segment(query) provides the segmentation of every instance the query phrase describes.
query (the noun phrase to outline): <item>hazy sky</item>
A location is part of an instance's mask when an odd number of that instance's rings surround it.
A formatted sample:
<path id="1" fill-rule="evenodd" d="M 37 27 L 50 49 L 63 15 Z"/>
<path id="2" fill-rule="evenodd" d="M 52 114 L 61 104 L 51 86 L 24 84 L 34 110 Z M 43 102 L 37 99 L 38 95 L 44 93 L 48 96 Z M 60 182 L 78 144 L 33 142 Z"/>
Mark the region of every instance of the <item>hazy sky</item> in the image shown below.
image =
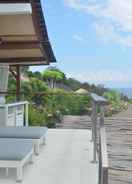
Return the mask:
<path id="1" fill-rule="evenodd" d="M 92 83 L 99 83 L 104 84 L 110 87 L 132 87 L 132 0 L 42 0 L 43 7 L 48 30 L 50 39 L 52 43 L 56 57 L 58 61 L 57 66 L 61 69 L 69 76 L 71 76 L 82 81 L 86 81 Z M 33 71 L 39 70 L 42 71 L 47 67 L 39 67 L 32 68 Z"/>

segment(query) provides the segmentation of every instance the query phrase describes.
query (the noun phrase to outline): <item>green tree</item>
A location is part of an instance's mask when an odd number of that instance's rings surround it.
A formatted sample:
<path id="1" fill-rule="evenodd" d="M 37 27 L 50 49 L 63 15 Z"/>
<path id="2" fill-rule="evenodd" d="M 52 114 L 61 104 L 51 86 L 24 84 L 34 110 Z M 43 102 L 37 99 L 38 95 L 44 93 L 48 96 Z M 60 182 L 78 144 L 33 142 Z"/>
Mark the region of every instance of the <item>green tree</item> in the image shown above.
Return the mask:
<path id="1" fill-rule="evenodd" d="M 104 93 L 104 97 L 107 98 L 111 105 L 111 108 L 112 114 L 115 113 L 116 113 L 124 109 L 125 105 L 124 101 L 122 100 L 121 95 L 118 91 L 110 90 L 112 91 L 108 91 Z"/>
<path id="2" fill-rule="evenodd" d="M 71 78 L 70 78 L 65 81 L 65 85 L 67 85 L 71 90 L 75 91 L 79 89 L 80 87 L 81 89 L 81 82 L 78 81 L 78 80 Z"/>
<path id="3" fill-rule="evenodd" d="M 43 79 L 49 84 L 51 88 L 55 88 L 56 87 L 56 83 L 59 82 L 63 82 L 61 81 L 65 80 L 65 74 L 58 69 L 54 68 L 56 69 L 51 68 L 49 68 L 43 72 Z"/>
<path id="4" fill-rule="evenodd" d="M 46 84 L 42 81 L 36 78 L 31 78 L 29 82 L 23 82 L 22 85 L 22 90 L 24 94 L 26 99 L 36 104 L 37 105 L 44 105 L 46 101 L 46 96 L 41 94 L 42 93 L 46 93 L 48 92 L 48 88 Z"/>
<path id="5" fill-rule="evenodd" d="M 36 72 L 29 71 L 26 73 L 29 78 L 35 78 L 41 80 L 42 80 L 42 76 L 41 72 L 36 71 Z"/>
<path id="6" fill-rule="evenodd" d="M 119 102 L 121 99 L 121 94 L 119 92 L 112 90 L 110 91 L 106 92 L 105 91 L 103 96 L 107 98 L 109 101 L 114 102 Z"/>

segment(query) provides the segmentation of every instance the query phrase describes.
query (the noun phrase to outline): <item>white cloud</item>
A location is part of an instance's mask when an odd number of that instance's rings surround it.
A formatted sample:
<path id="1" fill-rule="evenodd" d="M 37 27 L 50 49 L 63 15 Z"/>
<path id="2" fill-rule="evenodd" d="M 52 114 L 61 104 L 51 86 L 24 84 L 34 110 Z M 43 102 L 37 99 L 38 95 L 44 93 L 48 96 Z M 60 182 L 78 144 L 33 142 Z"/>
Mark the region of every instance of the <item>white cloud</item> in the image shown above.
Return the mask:
<path id="1" fill-rule="evenodd" d="M 92 3 L 88 4 L 86 0 L 64 0 L 64 4 L 69 7 L 79 11 L 81 11 L 85 13 L 94 14 L 96 14 L 98 7 L 99 9 L 98 4 L 96 6 L 95 2 L 94 4 Z"/>
<path id="2" fill-rule="evenodd" d="M 73 35 L 73 39 L 77 41 L 82 42 L 84 41 L 84 39 L 81 35 L 77 34 L 74 34 L 76 35 Z"/>
<path id="3" fill-rule="evenodd" d="M 113 41 L 118 44 L 126 47 L 132 47 L 132 35 L 122 36 L 116 32 L 116 31 L 113 25 L 105 23 L 95 23 L 94 25 L 96 32 L 99 37 L 99 38 L 103 39 L 104 42 L 111 41 Z"/>
<path id="4" fill-rule="evenodd" d="M 103 16 L 111 19 L 118 28 L 119 29 L 125 31 L 127 31 L 132 32 L 132 1 L 130 0 L 107 0 L 106 6 L 101 10 L 103 10 L 102 15 Z"/>
<path id="5" fill-rule="evenodd" d="M 96 23 L 97 25 L 95 27 L 97 32 L 101 33 L 100 36 L 103 36 L 103 40 L 104 39 L 104 33 L 105 35 L 105 39 L 108 40 L 106 41 L 111 40 L 121 45 L 123 45 L 127 47 L 132 47 L 132 0 L 98 0 L 91 2 L 93 1 L 79 0 L 64 0 L 65 5 L 74 9 L 95 17 L 96 19 Z M 100 20 L 103 23 L 101 24 L 100 25 Z"/>
<path id="6" fill-rule="evenodd" d="M 100 71 L 96 72 L 96 71 L 80 73 L 81 74 L 75 73 L 68 74 L 68 77 L 71 77 L 76 79 L 82 82 L 97 83 L 112 82 L 132 82 L 132 74 L 128 73 L 126 73 L 118 71 L 111 71 L 108 70 L 104 71 Z"/>

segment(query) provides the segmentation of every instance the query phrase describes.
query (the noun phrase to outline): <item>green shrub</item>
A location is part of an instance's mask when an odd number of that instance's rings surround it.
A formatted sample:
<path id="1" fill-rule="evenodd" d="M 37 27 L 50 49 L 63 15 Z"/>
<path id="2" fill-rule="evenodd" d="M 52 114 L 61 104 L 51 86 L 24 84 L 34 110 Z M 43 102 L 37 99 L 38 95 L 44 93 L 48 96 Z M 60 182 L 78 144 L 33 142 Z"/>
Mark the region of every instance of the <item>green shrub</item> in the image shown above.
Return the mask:
<path id="1" fill-rule="evenodd" d="M 59 111 L 64 115 L 82 115 L 88 113 L 88 107 L 90 107 L 90 97 L 87 95 L 75 95 L 77 94 L 67 92 L 63 90 L 57 89 L 52 90 L 52 92 L 54 94 L 49 96 L 49 100 L 47 104 L 47 107 L 53 110 L 54 109 L 55 111 Z"/>
<path id="2" fill-rule="evenodd" d="M 33 108 L 30 104 L 29 111 L 29 125 L 32 126 L 47 126 L 46 120 L 46 116 L 44 112 L 41 111 L 34 107 Z"/>
<path id="3" fill-rule="evenodd" d="M 107 110 L 106 114 L 109 115 L 115 114 L 125 109 L 126 107 L 126 102 L 122 100 L 121 95 L 119 92 L 112 90 L 104 93 L 104 97 L 107 98 L 110 103 L 110 108 L 108 109 Z"/>
<path id="4" fill-rule="evenodd" d="M 61 113 L 49 111 L 47 109 L 41 108 L 36 107 L 32 105 L 32 107 L 30 104 L 29 111 L 29 125 L 32 126 L 47 126 L 49 128 L 55 128 L 56 124 L 57 123 L 61 122 L 62 118 L 61 120 L 62 116 Z"/>

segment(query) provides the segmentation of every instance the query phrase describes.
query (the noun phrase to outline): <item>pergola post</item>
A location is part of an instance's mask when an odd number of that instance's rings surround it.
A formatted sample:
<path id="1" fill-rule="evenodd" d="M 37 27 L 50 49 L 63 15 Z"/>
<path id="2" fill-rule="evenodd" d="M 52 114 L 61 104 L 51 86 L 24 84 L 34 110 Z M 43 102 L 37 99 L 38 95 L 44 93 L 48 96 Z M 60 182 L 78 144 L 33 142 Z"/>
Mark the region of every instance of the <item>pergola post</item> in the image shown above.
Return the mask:
<path id="1" fill-rule="evenodd" d="M 20 101 L 20 96 L 21 84 L 20 71 L 20 66 L 16 66 L 16 74 L 17 72 L 16 77 L 16 97 L 17 101 Z"/>

